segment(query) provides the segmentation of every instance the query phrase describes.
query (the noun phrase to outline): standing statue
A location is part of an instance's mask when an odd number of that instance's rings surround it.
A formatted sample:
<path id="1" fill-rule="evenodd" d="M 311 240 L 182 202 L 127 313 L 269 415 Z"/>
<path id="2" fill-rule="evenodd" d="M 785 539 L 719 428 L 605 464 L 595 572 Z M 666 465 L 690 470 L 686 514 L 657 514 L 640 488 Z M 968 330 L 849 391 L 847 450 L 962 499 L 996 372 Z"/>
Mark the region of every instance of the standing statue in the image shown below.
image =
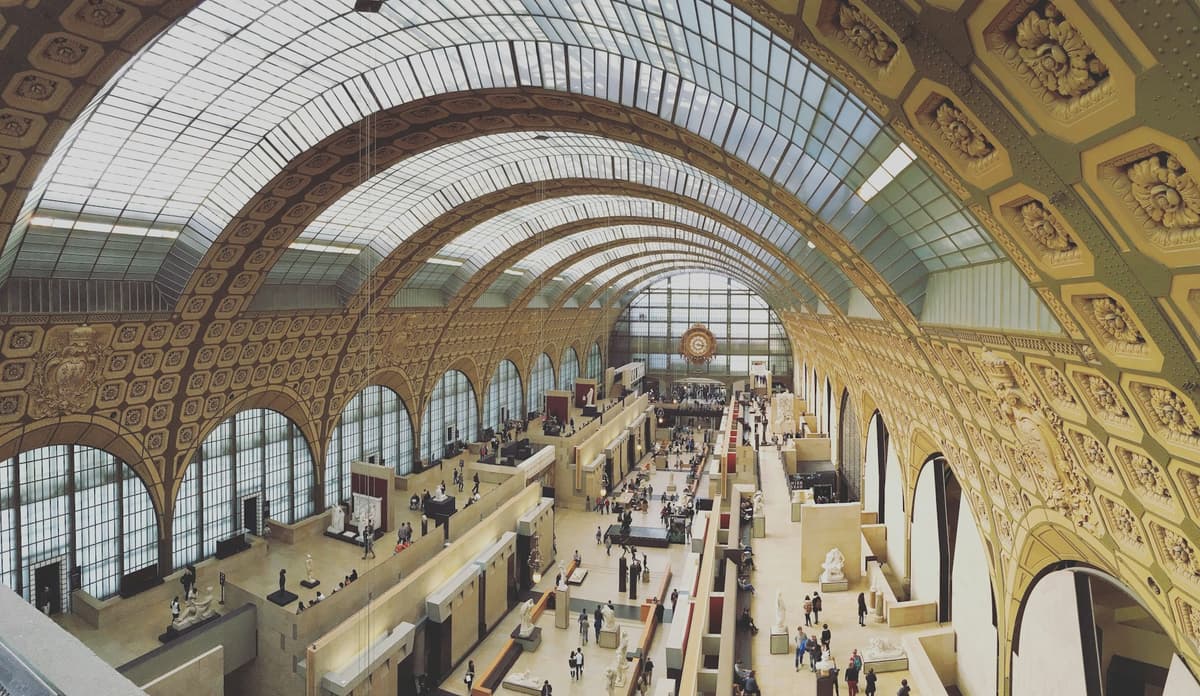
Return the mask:
<path id="1" fill-rule="evenodd" d="M 286 592 L 285 586 L 286 584 L 286 569 L 281 569 L 279 572 L 278 584 L 279 592 L 282 593 Z"/>
<path id="2" fill-rule="evenodd" d="M 762 490 L 757 490 L 753 497 L 753 514 L 757 517 L 761 517 L 765 515 L 764 496 Z"/>
<path id="3" fill-rule="evenodd" d="M 519 637 L 527 637 L 533 634 L 534 627 L 533 622 L 534 602 L 531 600 L 527 600 L 522 604 L 520 612 L 521 622 L 518 632 Z"/>
<path id="4" fill-rule="evenodd" d="M 313 575 L 313 571 L 312 566 L 313 562 L 311 554 L 306 554 L 305 562 L 306 570 L 306 578 L 307 582 L 312 583 L 316 583 L 315 579 Z"/>
<path id="5" fill-rule="evenodd" d="M 602 619 L 601 630 L 612 631 L 619 630 L 615 623 L 615 612 L 609 605 L 603 605 L 601 608 L 601 617 Z"/>
<path id="6" fill-rule="evenodd" d="M 341 504 L 336 504 L 331 509 L 331 522 L 327 529 L 327 531 L 333 534 L 339 535 L 343 533 L 345 529 L 345 512 Z"/>
<path id="7" fill-rule="evenodd" d="M 585 399 L 585 406 L 594 406 L 595 389 L 592 387 L 587 391 Z"/>
<path id="8" fill-rule="evenodd" d="M 835 547 L 828 552 L 822 567 L 824 571 L 820 577 L 820 581 L 826 583 L 844 582 L 846 578 L 844 572 L 845 557 L 839 549 Z"/>
<path id="9" fill-rule="evenodd" d="M 628 668 L 628 662 L 627 657 L 629 642 L 629 633 L 619 628 L 619 638 L 614 657 L 614 666 L 616 674 L 616 686 L 623 686 L 626 682 L 626 675 Z"/>
<path id="10" fill-rule="evenodd" d="M 772 633 L 779 634 L 787 634 L 786 611 L 786 607 L 782 590 L 778 590 L 776 596 L 776 608 L 775 623 L 772 629 Z"/>

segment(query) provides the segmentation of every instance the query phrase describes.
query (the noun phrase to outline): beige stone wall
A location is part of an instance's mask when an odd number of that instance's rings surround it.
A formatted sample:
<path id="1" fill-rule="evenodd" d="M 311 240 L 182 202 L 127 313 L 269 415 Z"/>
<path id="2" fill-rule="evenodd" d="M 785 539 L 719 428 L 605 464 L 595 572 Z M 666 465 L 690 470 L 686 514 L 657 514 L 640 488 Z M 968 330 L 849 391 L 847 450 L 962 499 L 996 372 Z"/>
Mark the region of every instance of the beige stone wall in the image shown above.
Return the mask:
<path id="1" fill-rule="evenodd" d="M 183 694 L 190 696 L 224 696 L 224 680 L 223 647 L 217 646 L 142 687 L 148 696 L 179 696 Z"/>

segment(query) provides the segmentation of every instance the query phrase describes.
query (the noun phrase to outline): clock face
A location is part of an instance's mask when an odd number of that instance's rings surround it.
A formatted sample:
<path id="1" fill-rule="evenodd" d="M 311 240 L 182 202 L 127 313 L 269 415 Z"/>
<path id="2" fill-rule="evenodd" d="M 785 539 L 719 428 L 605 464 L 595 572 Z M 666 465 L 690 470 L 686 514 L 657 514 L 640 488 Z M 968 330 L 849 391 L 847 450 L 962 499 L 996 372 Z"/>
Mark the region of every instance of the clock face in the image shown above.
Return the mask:
<path id="1" fill-rule="evenodd" d="M 715 336 L 703 324 L 695 324 L 687 330 L 681 338 L 679 348 L 680 354 L 691 364 L 701 364 L 709 362 L 715 355 L 717 351 Z"/>

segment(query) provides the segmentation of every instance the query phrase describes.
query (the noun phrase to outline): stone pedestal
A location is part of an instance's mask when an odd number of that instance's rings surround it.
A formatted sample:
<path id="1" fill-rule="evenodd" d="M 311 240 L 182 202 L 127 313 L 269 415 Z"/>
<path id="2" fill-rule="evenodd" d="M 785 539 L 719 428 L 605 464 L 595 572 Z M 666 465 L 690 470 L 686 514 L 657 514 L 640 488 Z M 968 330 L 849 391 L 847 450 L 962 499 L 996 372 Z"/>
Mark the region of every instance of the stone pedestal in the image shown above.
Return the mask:
<path id="1" fill-rule="evenodd" d="M 839 592 L 849 591 L 849 582 L 845 580 L 834 582 L 830 582 L 820 581 L 820 589 L 821 593 Z"/>
<path id="2" fill-rule="evenodd" d="M 879 597 L 874 608 L 875 621 L 882 624 L 885 620 L 885 600 L 881 592 L 879 593 Z"/>
<path id="3" fill-rule="evenodd" d="M 602 628 L 598 636 L 597 642 L 600 647 L 604 648 L 615 649 L 618 645 L 618 641 L 619 639 L 617 630 L 610 630 Z"/>
<path id="4" fill-rule="evenodd" d="M 765 529 L 765 516 L 756 516 L 753 518 L 752 535 L 755 538 L 763 538 L 766 536 Z"/>
<path id="5" fill-rule="evenodd" d="M 570 609 L 570 588 L 564 585 L 555 590 L 555 626 L 558 628 L 569 628 L 571 620 Z"/>
<path id="6" fill-rule="evenodd" d="M 536 626 L 534 627 L 532 632 L 527 636 L 520 636 L 520 625 L 510 634 L 510 638 L 527 652 L 535 652 L 540 645 L 542 639 L 541 628 Z"/>
<path id="7" fill-rule="evenodd" d="M 772 632 L 770 635 L 770 654 L 787 654 L 790 648 L 789 637 L 787 633 L 776 633 Z"/>
<path id="8" fill-rule="evenodd" d="M 906 655 L 888 659 L 866 659 L 864 656 L 863 667 L 863 675 L 869 669 L 873 668 L 876 673 L 908 670 L 908 659 Z"/>
<path id="9" fill-rule="evenodd" d="M 876 607 L 877 601 L 879 594 L 877 591 L 872 589 L 867 594 L 868 606 L 870 610 L 874 611 Z"/>

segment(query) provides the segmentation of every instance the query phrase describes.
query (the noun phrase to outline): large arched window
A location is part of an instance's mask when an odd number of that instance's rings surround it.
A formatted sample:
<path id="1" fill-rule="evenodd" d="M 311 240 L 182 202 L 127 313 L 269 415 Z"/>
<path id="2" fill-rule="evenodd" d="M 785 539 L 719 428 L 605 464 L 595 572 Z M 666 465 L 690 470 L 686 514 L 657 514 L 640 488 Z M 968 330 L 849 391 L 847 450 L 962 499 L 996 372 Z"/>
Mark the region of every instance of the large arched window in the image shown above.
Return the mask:
<path id="1" fill-rule="evenodd" d="M 575 381 L 579 375 L 579 365 L 578 356 L 575 350 L 568 346 L 563 352 L 559 368 L 558 388 L 564 390 L 571 390 Z"/>
<path id="2" fill-rule="evenodd" d="M 331 506 L 350 497 L 350 477 L 351 463 L 356 460 L 365 461 L 371 456 L 377 457 L 377 463 L 393 466 L 398 474 L 410 474 L 413 468 L 414 440 L 411 418 L 405 405 L 396 392 L 384 386 L 370 385 L 357 394 L 345 405 L 337 425 L 331 432 L 326 461 L 325 504 Z"/>
<path id="3" fill-rule="evenodd" d="M 0 462 L 0 581 L 29 600 L 35 601 L 35 577 L 52 577 L 60 603 L 53 609 L 66 610 L 66 579 L 72 567 L 80 568 L 83 589 L 96 598 L 106 598 L 118 593 L 122 576 L 158 563 L 157 523 L 149 493 L 131 467 L 105 451 L 81 445 L 53 445 L 24 452 Z"/>
<path id="4" fill-rule="evenodd" d="M 730 381 L 747 378 L 751 363 L 765 360 L 774 375 L 789 375 L 792 370 L 792 347 L 777 315 L 761 297 L 744 284 L 723 276 L 704 272 L 678 274 L 656 282 L 640 292 L 618 318 L 610 335 L 609 364 L 620 365 L 632 361 L 645 361 L 647 375 L 662 378 L 668 384 L 676 378 L 701 376 Z M 679 340 L 692 324 L 705 325 L 717 338 L 717 354 L 703 365 L 688 364 L 678 349 Z"/>
<path id="5" fill-rule="evenodd" d="M 589 349 L 586 359 L 585 377 L 599 381 L 603 375 L 603 367 L 601 351 L 598 343 L 593 343 Z"/>
<path id="6" fill-rule="evenodd" d="M 501 429 L 505 418 L 515 419 L 524 417 L 522 398 L 522 386 L 519 373 L 514 363 L 509 360 L 502 360 L 498 366 L 488 386 L 484 404 L 483 427 Z"/>
<path id="7" fill-rule="evenodd" d="M 537 358 L 530 372 L 527 404 L 527 408 L 531 411 L 541 412 L 544 407 L 544 396 L 546 391 L 555 389 L 555 381 L 554 368 L 550 358 L 546 353 L 541 353 Z"/>
<path id="8" fill-rule="evenodd" d="M 421 461 L 431 462 L 445 457 L 448 446 L 458 440 L 466 442 L 473 440 L 476 436 L 478 425 L 477 405 L 471 382 L 465 374 L 457 370 L 451 370 L 444 373 L 432 392 L 424 414 L 421 437 Z"/>
<path id="9" fill-rule="evenodd" d="M 264 409 L 249 409 L 222 421 L 206 437 L 185 474 L 176 503 L 173 532 L 173 564 L 177 568 L 215 554 L 217 543 L 244 529 L 257 533 L 268 518 L 289 524 L 312 514 L 314 510 L 313 491 L 314 480 L 312 455 L 301 429 L 280 413 Z"/>

